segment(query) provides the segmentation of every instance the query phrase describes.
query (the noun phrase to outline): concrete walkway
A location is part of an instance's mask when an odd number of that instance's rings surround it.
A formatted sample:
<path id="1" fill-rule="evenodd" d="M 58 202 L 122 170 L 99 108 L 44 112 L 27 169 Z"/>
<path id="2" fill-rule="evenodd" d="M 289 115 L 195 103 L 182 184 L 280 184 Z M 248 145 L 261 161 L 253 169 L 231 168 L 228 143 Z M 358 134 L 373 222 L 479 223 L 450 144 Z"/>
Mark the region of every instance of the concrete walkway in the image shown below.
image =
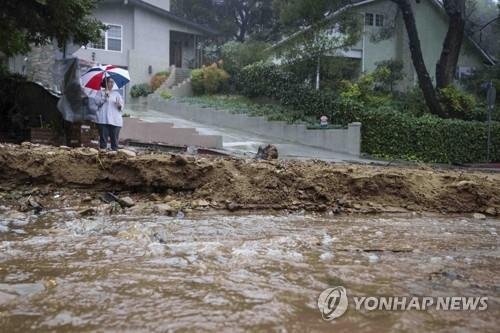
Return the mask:
<path id="1" fill-rule="evenodd" d="M 145 104 L 140 105 L 136 104 L 130 104 L 127 108 L 126 112 L 133 116 L 148 122 L 168 122 L 173 123 L 175 127 L 182 128 L 195 128 L 199 134 L 206 135 L 219 135 L 223 137 L 223 148 L 232 153 L 241 156 L 253 157 L 257 151 L 259 146 L 269 144 L 273 144 L 277 146 L 280 158 L 291 159 L 318 159 L 327 161 L 340 162 L 372 163 L 377 161 L 355 157 L 351 155 L 334 152 L 314 147 L 303 145 L 296 143 L 281 141 L 231 129 L 211 126 L 173 117 L 160 111 L 148 110 Z"/>

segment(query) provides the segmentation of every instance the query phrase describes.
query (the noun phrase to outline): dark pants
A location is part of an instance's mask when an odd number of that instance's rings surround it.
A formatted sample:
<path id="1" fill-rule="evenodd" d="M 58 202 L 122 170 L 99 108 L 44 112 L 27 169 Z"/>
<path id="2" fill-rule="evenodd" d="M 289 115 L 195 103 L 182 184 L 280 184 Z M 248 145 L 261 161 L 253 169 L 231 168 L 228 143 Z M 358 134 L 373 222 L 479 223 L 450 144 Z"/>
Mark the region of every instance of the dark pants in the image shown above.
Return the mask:
<path id="1" fill-rule="evenodd" d="M 106 149 L 107 147 L 108 138 L 110 139 L 111 143 L 111 149 L 116 151 L 118 148 L 119 134 L 121 127 L 111 125 L 107 124 L 97 124 L 98 129 L 99 133 L 99 144 L 101 149 Z"/>

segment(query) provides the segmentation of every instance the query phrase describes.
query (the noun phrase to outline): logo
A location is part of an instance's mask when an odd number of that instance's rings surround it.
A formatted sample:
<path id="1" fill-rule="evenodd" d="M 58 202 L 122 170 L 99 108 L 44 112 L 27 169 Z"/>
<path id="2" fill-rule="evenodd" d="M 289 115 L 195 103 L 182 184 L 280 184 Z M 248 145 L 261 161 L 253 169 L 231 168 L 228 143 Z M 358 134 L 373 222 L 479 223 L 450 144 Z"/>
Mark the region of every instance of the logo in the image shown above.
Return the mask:
<path id="1" fill-rule="evenodd" d="M 488 297 L 454 296 L 370 296 L 351 296 L 354 305 L 353 310 L 362 312 L 379 311 L 427 311 L 433 309 L 439 311 L 486 311 L 488 308 Z M 319 296 L 318 301 L 318 307 L 324 320 L 331 321 L 343 315 L 347 310 L 349 301 L 347 295 L 346 289 L 341 286 L 325 289 Z"/>
<path id="2" fill-rule="evenodd" d="M 318 299 L 318 307 L 321 312 L 323 319 L 327 321 L 330 321 L 339 317 L 343 315 L 346 311 L 348 307 L 348 301 L 346 289 L 341 286 L 337 286 L 339 287 L 329 288 L 323 291 L 320 295 Z"/>

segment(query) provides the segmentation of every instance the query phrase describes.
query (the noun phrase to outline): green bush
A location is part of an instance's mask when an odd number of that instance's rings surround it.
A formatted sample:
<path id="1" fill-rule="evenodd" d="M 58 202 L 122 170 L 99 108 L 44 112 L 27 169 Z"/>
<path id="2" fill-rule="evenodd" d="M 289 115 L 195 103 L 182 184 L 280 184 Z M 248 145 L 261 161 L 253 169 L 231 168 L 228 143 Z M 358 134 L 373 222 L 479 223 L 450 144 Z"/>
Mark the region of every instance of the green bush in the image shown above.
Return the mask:
<path id="1" fill-rule="evenodd" d="M 217 66 L 217 64 L 213 64 L 209 66 L 204 66 L 200 69 L 196 69 L 191 72 L 191 82 L 194 95 L 209 94 L 214 94 L 220 92 L 224 90 L 229 79 L 229 74 L 225 71 Z"/>
<path id="2" fill-rule="evenodd" d="M 264 57 L 264 50 L 270 45 L 263 42 L 250 40 L 243 43 L 232 41 L 225 43 L 221 48 L 221 59 L 223 63 L 223 67 L 231 76 L 235 76 L 243 67 L 263 59 Z"/>
<path id="3" fill-rule="evenodd" d="M 473 112 L 475 108 L 476 104 L 475 98 L 471 95 L 457 89 L 453 86 L 449 86 L 439 90 L 439 97 L 442 105 L 447 113 L 451 118 L 455 118 L 469 120 L 473 119 Z"/>
<path id="4" fill-rule="evenodd" d="M 162 91 L 160 94 L 160 95 L 163 99 L 168 100 L 172 99 L 173 97 L 171 93 L 167 91 Z"/>
<path id="5" fill-rule="evenodd" d="M 297 118 L 304 120 L 308 117 L 315 119 L 322 115 L 328 115 L 333 124 L 346 125 L 351 122 L 359 120 L 362 124 L 362 151 L 375 156 L 416 160 L 427 162 L 454 163 L 462 163 L 486 161 L 487 124 L 483 122 L 454 119 L 442 119 L 425 113 L 425 111 L 408 109 L 406 113 L 396 109 L 396 103 L 388 99 L 388 95 L 372 93 L 371 89 L 373 82 L 373 76 L 365 76 L 356 83 L 344 82 L 338 94 L 328 91 L 318 91 L 305 86 L 290 72 L 281 70 L 277 65 L 260 62 L 243 68 L 238 78 L 239 89 L 246 97 L 256 97 L 263 96 L 271 98 L 293 111 Z M 446 91 L 447 98 L 456 115 L 470 115 L 467 110 L 472 106 L 466 95 L 456 95 L 454 91 Z M 492 160 L 500 162 L 500 123 L 494 122 L 492 126 Z M 403 100 L 401 105 L 411 106 L 411 100 L 418 101 L 418 93 L 412 91 L 408 101 Z"/>
<path id="6" fill-rule="evenodd" d="M 452 119 L 444 119 L 429 115 L 418 117 L 384 108 L 362 112 L 358 119 L 362 124 L 362 152 L 376 156 L 417 160 L 427 162 L 452 163 L 465 163 L 486 161 L 487 124 L 483 122 L 467 121 Z M 494 122 L 492 126 L 492 143 L 491 160 L 500 162 L 500 123 Z"/>
<path id="7" fill-rule="evenodd" d="M 152 93 L 150 86 L 146 83 L 141 83 L 143 84 L 137 84 L 132 86 L 130 92 L 131 97 L 136 98 L 142 96 L 147 96 Z"/>

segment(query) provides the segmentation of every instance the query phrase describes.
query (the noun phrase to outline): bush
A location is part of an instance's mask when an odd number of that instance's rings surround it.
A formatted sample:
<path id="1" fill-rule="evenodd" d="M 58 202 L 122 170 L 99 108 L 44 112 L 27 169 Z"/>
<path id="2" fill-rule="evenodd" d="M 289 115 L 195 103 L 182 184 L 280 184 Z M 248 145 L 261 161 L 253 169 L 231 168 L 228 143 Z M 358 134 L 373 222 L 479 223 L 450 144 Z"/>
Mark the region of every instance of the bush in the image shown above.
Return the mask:
<path id="1" fill-rule="evenodd" d="M 170 74 L 168 71 L 162 71 L 157 73 L 151 78 L 150 83 L 151 90 L 154 92 L 155 91 L 166 81 Z"/>
<path id="2" fill-rule="evenodd" d="M 131 97 L 136 98 L 142 96 L 146 96 L 152 93 L 150 86 L 146 83 L 142 83 L 144 84 L 137 84 L 132 86 L 130 92 Z"/>
<path id="3" fill-rule="evenodd" d="M 418 117 L 388 109 L 383 108 L 362 112 L 358 119 L 362 124 L 362 151 L 375 156 L 408 159 L 428 162 L 451 163 L 465 163 L 486 161 L 487 124 L 482 122 L 467 121 L 452 119 L 444 119 L 430 115 Z M 500 123 L 494 122 L 492 126 L 492 141 L 491 160 L 500 162 Z"/>
<path id="4" fill-rule="evenodd" d="M 160 94 L 160 95 L 163 99 L 168 100 L 172 99 L 173 97 L 171 93 L 167 91 L 162 91 Z"/>
<path id="5" fill-rule="evenodd" d="M 225 43 L 221 48 L 221 58 L 223 62 L 223 68 L 233 77 L 245 66 L 261 60 L 264 58 L 264 50 L 270 45 L 263 42 L 249 40 L 243 43 L 232 41 Z"/>
<path id="6" fill-rule="evenodd" d="M 209 94 L 214 94 L 223 91 L 226 86 L 229 76 L 227 72 L 220 68 L 219 68 L 217 64 L 213 64 L 209 66 L 204 66 L 200 69 L 196 69 L 192 71 L 191 76 L 191 82 L 194 95 Z"/>
<path id="7" fill-rule="evenodd" d="M 376 63 L 376 68 L 373 74 L 375 83 L 383 89 L 392 93 L 394 91 L 394 87 L 398 82 L 404 78 L 403 71 L 403 63 L 399 61 L 395 60 L 384 60 Z"/>
<path id="8" fill-rule="evenodd" d="M 475 108 L 476 104 L 475 98 L 471 95 L 461 91 L 457 89 L 453 86 L 449 86 L 445 88 L 442 88 L 439 92 L 439 97 L 442 104 L 444 108 L 447 113 L 451 118 L 455 118 L 469 120 L 473 119 L 473 112 Z"/>
<path id="9" fill-rule="evenodd" d="M 309 116 L 316 118 L 322 115 L 329 115 L 333 124 L 345 125 L 354 121 L 360 121 L 362 125 L 362 151 L 375 156 L 417 160 L 426 162 L 461 163 L 486 161 L 487 123 L 454 119 L 443 119 L 424 113 L 421 117 L 416 116 L 417 110 L 407 112 L 395 111 L 394 102 L 388 102 L 387 95 L 375 94 L 371 91 L 373 77 L 365 76 L 356 83 L 344 81 L 339 95 L 329 91 L 317 91 L 306 86 L 298 80 L 294 74 L 282 70 L 276 65 L 261 62 L 244 67 L 238 78 L 241 92 L 248 97 L 266 96 L 278 101 L 300 115 L 304 120 Z M 455 92 L 445 91 L 456 115 L 471 106 L 466 94 L 457 96 Z M 500 162 L 500 123 L 496 122 L 492 126 L 492 159 Z M 417 92 L 410 92 L 410 100 L 419 100 Z"/>

